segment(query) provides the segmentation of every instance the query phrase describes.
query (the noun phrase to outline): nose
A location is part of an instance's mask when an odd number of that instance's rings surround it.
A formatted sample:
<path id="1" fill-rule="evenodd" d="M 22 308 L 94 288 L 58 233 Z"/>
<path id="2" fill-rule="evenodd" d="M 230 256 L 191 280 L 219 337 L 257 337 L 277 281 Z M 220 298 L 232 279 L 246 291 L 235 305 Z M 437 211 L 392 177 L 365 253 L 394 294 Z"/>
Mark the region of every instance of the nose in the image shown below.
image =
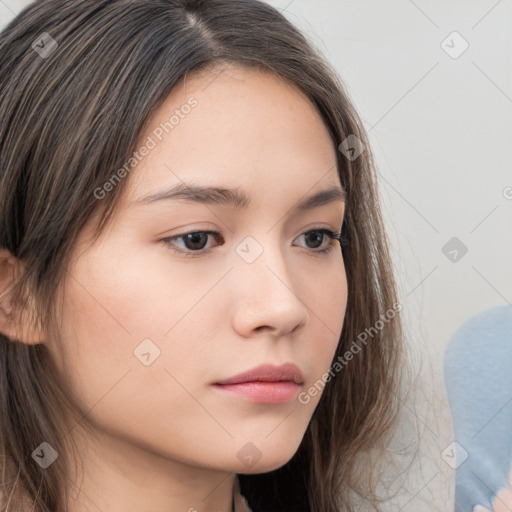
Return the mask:
<path id="1" fill-rule="evenodd" d="M 234 329 L 242 336 L 248 338 L 257 335 L 272 335 L 275 339 L 297 332 L 306 325 L 309 319 L 309 311 L 304 297 L 300 296 L 299 282 L 301 278 L 300 269 L 292 272 L 284 260 L 281 251 L 277 248 L 271 249 L 267 247 L 255 262 L 247 263 L 242 260 L 238 261 L 232 274 L 232 297 L 236 305 L 232 321 Z"/>

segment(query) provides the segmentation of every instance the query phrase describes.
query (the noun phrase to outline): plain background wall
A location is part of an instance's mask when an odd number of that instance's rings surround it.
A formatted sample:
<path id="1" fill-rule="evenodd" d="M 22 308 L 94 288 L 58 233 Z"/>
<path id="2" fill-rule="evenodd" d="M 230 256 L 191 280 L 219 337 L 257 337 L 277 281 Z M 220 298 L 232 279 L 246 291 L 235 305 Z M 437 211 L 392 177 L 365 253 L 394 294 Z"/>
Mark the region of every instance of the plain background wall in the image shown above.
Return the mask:
<path id="1" fill-rule="evenodd" d="M 380 190 L 397 273 L 412 362 L 419 392 L 404 405 L 402 450 L 407 454 L 407 443 L 419 433 L 420 444 L 418 454 L 402 481 L 400 494 L 386 504 L 386 511 L 451 511 L 452 507 L 453 470 L 445 460 L 451 441 L 451 425 L 442 379 L 442 355 L 446 342 L 458 326 L 470 316 L 495 305 L 512 304 L 512 165 L 512 0 L 460 0 L 448 2 L 440 0 L 268 0 L 308 35 L 338 71 L 368 130 L 380 177 Z M 0 23 L 2 27 L 29 2 L 18 0 L 0 0 Z M 457 237 L 456 246 L 441 250 L 452 237 Z M 461 243 L 468 249 L 462 258 Z"/>

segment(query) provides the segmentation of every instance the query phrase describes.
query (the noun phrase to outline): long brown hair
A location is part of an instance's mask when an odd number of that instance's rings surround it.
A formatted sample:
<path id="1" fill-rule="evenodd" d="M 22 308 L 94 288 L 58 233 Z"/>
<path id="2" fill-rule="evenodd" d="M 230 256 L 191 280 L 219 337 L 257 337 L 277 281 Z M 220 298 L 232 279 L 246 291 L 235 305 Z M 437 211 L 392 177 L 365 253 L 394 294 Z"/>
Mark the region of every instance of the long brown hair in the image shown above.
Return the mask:
<path id="1" fill-rule="evenodd" d="M 0 33 L 0 246 L 23 262 L 23 269 L 10 292 L 17 307 L 27 311 L 33 322 L 57 336 L 56 298 L 75 239 L 93 212 L 99 215 L 98 236 L 110 218 L 128 179 L 121 180 L 100 201 L 93 195 L 132 154 L 150 116 L 188 73 L 229 63 L 270 70 L 300 87 L 318 110 L 337 148 L 339 180 L 348 194 L 343 232 L 348 243 L 342 248 L 348 283 L 348 302 L 344 324 L 335 358 L 342 357 L 358 342 L 361 351 L 328 381 L 297 453 L 285 466 L 264 475 L 240 475 L 242 490 L 255 510 L 334 512 L 353 509 L 353 496 L 361 496 L 377 507 L 372 467 L 364 457 L 385 444 L 397 415 L 402 347 L 402 329 L 399 315 L 389 313 L 398 303 L 376 186 L 374 165 L 366 134 L 339 78 L 310 43 L 278 10 L 258 0 L 40 0 L 28 6 Z M 26 344 L 0 333 L 0 431 L 2 466 L 0 489 L 7 510 L 21 510 L 24 502 L 40 512 L 65 512 L 65 489 L 69 484 L 69 471 L 62 457 L 45 470 L 33 461 L 32 452 L 44 440 L 59 453 L 65 451 L 62 413 L 68 405 L 55 378 L 56 372 L 44 344 Z M 351 135 L 364 150 L 356 159 L 343 143 Z"/>

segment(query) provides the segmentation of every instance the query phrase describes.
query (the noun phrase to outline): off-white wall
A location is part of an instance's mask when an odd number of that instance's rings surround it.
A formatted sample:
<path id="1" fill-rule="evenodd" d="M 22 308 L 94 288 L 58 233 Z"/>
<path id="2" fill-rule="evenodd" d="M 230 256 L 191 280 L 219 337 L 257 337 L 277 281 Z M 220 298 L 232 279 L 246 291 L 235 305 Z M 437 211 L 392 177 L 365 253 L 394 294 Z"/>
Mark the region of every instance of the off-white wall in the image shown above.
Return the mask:
<path id="1" fill-rule="evenodd" d="M 421 439 L 420 458 L 406 478 L 405 491 L 388 505 L 387 511 L 422 512 L 452 511 L 452 468 L 442 459 L 442 452 L 451 441 L 451 428 L 442 379 L 442 353 L 449 336 L 468 317 L 491 306 L 512 303 L 512 187 L 511 159 L 512 123 L 512 2 L 491 0 L 424 1 L 414 0 L 269 0 L 270 4 L 280 8 L 289 19 L 304 30 L 337 69 L 369 131 L 381 180 L 381 191 L 407 323 L 412 359 L 418 370 L 419 395 L 404 408 L 404 422 L 419 429 Z M 468 246 L 468 252 L 456 262 L 451 262 L 441 249 L 453 236 Z M 17 0 L 0 0 L 0 25 L 5 24 L 28 2 Z M 464 41 L 456 35 L 446 38 L 456 30 L 470 46 L 457 58 L 450 57 L 441 44 L 455 56 Z"/>

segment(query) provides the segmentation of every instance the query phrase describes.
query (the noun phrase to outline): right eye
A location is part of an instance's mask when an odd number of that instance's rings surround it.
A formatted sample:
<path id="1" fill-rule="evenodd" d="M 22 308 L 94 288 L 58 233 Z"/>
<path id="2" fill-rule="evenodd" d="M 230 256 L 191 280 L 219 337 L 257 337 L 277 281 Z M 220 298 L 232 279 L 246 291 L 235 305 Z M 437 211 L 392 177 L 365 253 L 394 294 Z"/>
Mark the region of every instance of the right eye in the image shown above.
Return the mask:
<path id="1" fill-rule="evenodd" d="M 183 254 L 186 256 L 197 257 L 209 253 L 212 249 L 210 248 L 203 250 L 207 243 L 209 235 L 215 235 L 216 240 L 220 238 L 220 233 L 212 231 L 195 231 L 172 236 L 161 240 L 164 244 L 174 252 Z M 182 241 L 184 246 L 182 249 L 176 249 L 176 241 Z"/>

